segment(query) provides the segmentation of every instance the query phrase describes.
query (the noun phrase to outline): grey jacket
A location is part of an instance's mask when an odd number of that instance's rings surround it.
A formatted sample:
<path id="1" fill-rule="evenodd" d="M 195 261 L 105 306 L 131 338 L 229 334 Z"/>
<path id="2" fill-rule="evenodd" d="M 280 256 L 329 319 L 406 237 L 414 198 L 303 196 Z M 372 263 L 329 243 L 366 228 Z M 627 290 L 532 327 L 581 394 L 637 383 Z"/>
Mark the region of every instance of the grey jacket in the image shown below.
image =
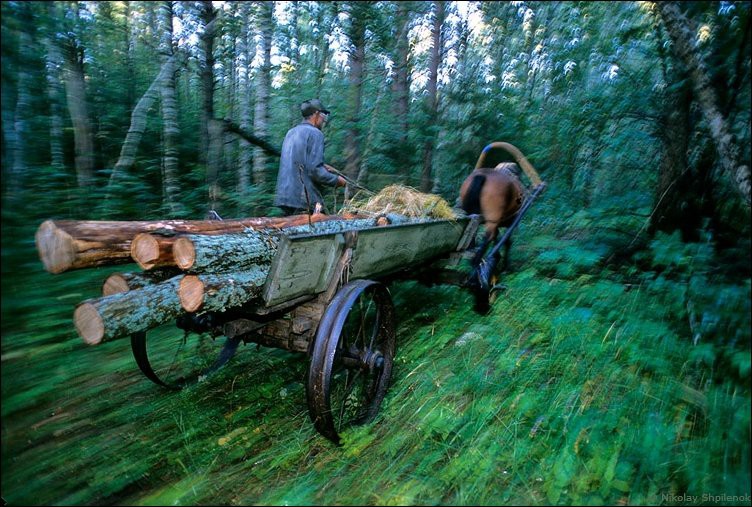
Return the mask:
<path id="1" fill-rule="evenodd" d="M 288 130 L 282 146 L 279 171 L 276 189 L 275 205 L 295 208 L 308 209 L 312 213 L 316 202 L 324 203 L 321 193 L 321 185 L 337 186 L 338 176 L 326 170 L 324 166 L 324 134 L 318 129 L 305 121 Z"/>

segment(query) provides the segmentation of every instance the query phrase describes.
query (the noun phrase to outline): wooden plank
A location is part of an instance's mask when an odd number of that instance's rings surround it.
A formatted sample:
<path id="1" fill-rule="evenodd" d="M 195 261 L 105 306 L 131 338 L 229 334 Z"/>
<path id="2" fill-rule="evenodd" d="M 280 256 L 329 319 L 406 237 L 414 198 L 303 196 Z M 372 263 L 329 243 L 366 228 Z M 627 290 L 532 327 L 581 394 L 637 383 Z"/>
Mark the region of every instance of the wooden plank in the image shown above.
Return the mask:
<path id="1" fill-rule="evenodd" d="M 353 257 L 350 273 L 350 279 L 365 278 L 373 278 L 409 268 L 456 250 L 467 222 L 463 221 L 439 221 L 427 223 L 391 226 L 383 228 L 362 230 L 358 233 L 357 245 L 353 249 Z"/>
<path id="2" fill-rule="evenodd" d="M 277 255 L 273 259 L 269 275 L 262 293 L 266 306 L 271 306 L 306 295 L 311 295 L 324 291 L 327 287 L 332 274 L 345 245 L 343 233 L 310 236 L 283 237 L 279 243 Z"/>

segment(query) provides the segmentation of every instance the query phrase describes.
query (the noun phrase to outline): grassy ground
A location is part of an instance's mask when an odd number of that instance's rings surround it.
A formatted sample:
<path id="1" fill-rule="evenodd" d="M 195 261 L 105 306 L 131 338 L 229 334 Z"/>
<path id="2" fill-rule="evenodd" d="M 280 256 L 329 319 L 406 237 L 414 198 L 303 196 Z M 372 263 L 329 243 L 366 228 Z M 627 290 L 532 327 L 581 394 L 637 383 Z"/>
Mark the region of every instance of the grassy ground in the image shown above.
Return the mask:
<path id="1" fill-rule="evenodd" d="M 615 272 L 605 267 L 610 242 L 592 239 L 589 216 L 569 217 L 570 229 L 560 230 L 553 203 L 532 210 L 513 247 L 512 272 L 503 278 L 508 288 L 486 318 L 472 313 L 470 296 L 458 288 L 402 282 L 391 287 L 398 314 L 398 350 L 392 385 L 376 422 L 344 434 L 344 446 L 336 448 L 312 429 L 305 403 L 305 356 L 245 345 L 228 368 L 208 381 L 177 393 L 161 391 L 138 373 L 126 339 L 89 348 L 76 336 L 71 319 L 75 303 L 98 294 L 103 279 L 116 268 L 84 270 L 55 276 L 44 273 L 32 247 L 34 226 L 3 231 L 2 340 L 2 498 L 10 504 L 284 504 L 288 505 L 511 504 L 750 504 L 732 496 L 750 494 L 749 279 L 717 281 L 703 292 L 692 284 L 703 284 L 699 268 L 682 279 L 681 268 L 702 256 L 667 239 L 651 246 L 645 269 Z"/>

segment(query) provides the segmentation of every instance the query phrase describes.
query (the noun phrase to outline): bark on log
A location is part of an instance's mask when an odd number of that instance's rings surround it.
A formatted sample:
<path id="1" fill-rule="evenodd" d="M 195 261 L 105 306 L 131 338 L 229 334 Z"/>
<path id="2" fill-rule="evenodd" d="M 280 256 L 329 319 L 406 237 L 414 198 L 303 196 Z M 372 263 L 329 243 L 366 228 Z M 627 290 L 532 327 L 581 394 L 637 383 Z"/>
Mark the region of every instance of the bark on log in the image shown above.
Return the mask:
<path id="1" fill-rule="evenodd" d="M 225 274 L 189 275 L 184 276 L 180 282 L 178 290 L 179 301 L 183 309 L 189 312 L 206 311 L 223 311 L 229 308 L 240 306 L 260 297 L 269 270 L 269 266 L 259 266 L 251 270 Z"/>
<path id="2" fill-rule="evenodd" d="M 177 276 L 158 284 L 131 291 L 88 300 L 77 306 L 73 319 L 78 333 L 87 344 L 95 345 L 105 340 L 110 340 L 146 330 L 164 323 L 176 317 L 182 312 L 177 292 L 182 276 Z"/>
<path id="3" fill-rule="evenodd" d="M 197 235 L 187 235 L 179 237 L 173 247 L 174 265 L 184 270 L 196 273 L 207 272 L 233 272 L 248 269 L 259 264 L 269 264 L 276 252 L 280 236 L 285 235 L 331 233 L 377 226 L 375 219 L 354 219 L 345 221 L 330 221 L 286 228 L 278 230 L 263 230 L 217 236 Z"/>
<path id="4" fill-rule="evenodd" d="M 264 217 L 226 220 L 222 221 L 208 220 L 198 221 L 180 220 L 158 221 L 93 221 L 47 220 L 40 225 L 35 236 L 37 249 L 46 270 L 51 273 L 61 273 L 68 270 L 98 266 L 119 264 L 131 262 L 130 249 L 132 240 L 137 234 L 158 231 L 167 231 L 176 233 L 210 234 L 223 234 L 243 231 L 248 228 L 255 229 L 273 227 L 280 228 L 308 223 L 308 215 L 299 215 L 290 217 L 274 218 Z M 309 218 L 314 222 L 332 220 L 340 220 L 344 218 L 332 215 L 315 215 Z"/>
<path id="5" fill-rule="evenodd" d="M 269 264 L 276 250 L 279 235 L 259 230 L 259 232 L 213 236 L 205 236 L 197 235 L 181 236 L 175 243 L 173 250 L 173 263 L 180 269 L 193 272 L 203 272 L 207 271 L 224 272 L 249 268 L 257 264 Z"/>
<path id="6" fill-rule="evenodd" d="M 159 269 L 147 272 L 130 272 L 114 273 L 109 276 L 105 281 L 102 288 L 102 296 L 106 296 L 138 289 L 159 283 L 179 274 L 178 270 L 172 269 Z"/>

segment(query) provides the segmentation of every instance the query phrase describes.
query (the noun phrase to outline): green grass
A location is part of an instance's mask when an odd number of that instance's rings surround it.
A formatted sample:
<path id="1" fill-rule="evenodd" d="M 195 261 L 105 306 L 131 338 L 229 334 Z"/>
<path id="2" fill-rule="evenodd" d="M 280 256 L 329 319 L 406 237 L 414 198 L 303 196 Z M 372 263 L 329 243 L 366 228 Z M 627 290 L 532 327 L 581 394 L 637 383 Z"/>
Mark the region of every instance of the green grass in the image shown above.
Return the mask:
<path id="1" fill-rule="evenodd" d="M 391 285 L 399 322 L 397 355 L 392 385 L 375 423 L 345 433 L 343 447 L 335 447 L 313 430 L 305 402 L 306 356 L 245 345 L 228 367 L 209 380 L 178 393 L 161 391 L 138 372 L 126 339 L 89 348 L 76 336 L 71 319 L 75 303 L 98 294 L 103 278 L 117 268 L 93 269 L 52 276 L 43 272 L 32 248 L 33 228 L 19 228 L 3 235 L 2 352 L 2 498 L 10 504 L 97 504 L 178 505 L 186 504 L 389 505 L 422 504 L 673 504 L 677 495 L 748 495 L 750 475 L 749 279 L 715 278 L 697 262 L 702 245 L 686 246 L 664 237 L 646 251 L 643 268 L 616 269 L 605 265 L 609 243 L 588 232 L 589 222 L 563 229 L 543 205 L 522 228 L 512 251 L 512 271 L 503 278 L 508 287 L 487 317 L 475 315 L 469 294 L 457 288 L 404 282 Z"/>

